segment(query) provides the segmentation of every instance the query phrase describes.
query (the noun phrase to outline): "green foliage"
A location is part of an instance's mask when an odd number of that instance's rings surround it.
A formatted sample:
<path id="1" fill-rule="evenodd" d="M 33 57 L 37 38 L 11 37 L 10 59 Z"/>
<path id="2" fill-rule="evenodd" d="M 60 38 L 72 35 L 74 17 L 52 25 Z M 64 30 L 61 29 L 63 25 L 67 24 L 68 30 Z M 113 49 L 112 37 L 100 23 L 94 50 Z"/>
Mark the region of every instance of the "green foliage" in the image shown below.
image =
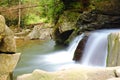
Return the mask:
<path id="1" fill-rule="evenodd" d="M 4 7 L 13 5 L 17 5 L 18 4 L 18 0 L 0 0 L 0 6 Z"/>
<path id="2" fill-rule="evenodd" d="M 62 2 L 59 1 L 61 0 L 40 0 L 39 5 L 40 3 L 40 7 L 41 15 L 40 13 L 41 17 L 45 18 L 43 17 L 47 17 L 49 23 L 50 22 L 54 22 L 55 18 L 62 12 L 64 6 Z"/>
<path id="3" fill-rule="evenodd" d="M 79 9 L 82 7 L 81 4 L 82 3 L 77 2 L 75 2 L 71 4 L 71 8 L 72 7 L 76 9 L 80 8 Z"/>
<path id="4" fill-rule="evenodd" d="M 27 11 L 24 17 L 23 17 L 25 21 L 25 24 L 29 25 L 28 24 L 38 23 L 45 22 L 46 24 L 46 22 L 50 23 L 54 23 L 55 20 L 59 15 L 62 11 L 64 7 L 63 3 L 59 0 L 35 0 L 33 3 L 33 0 L 25 0 L 21 3 L 26 4 L 28 4 L 32 6 L 33 5 L 37 5 L 37 7 L 34 7 L 30 9 L 27 9 Z"/>
<path id="5" fill-rule="evenodd" d="M 4 6 L 2 7 L 7 6 L 8 6 L 8 0 L 0 0 L 0 6 Z"/>
<path id="6" fill-rule="evenodd" d="M 38 23 L 40 19 L 40 17 L 32 13 L 30 13 L 26 16 L 25 23 L 27 24 L 31 24 Z"/>
<path id="7" fill-rule="evenodd" d="M 19 1 L 21 1 L 21 5 L 23 8 L 21 10 L 21 26 L 23 26 L 31 24 L 39 23 L 43 22 L 54 23 L 56 18 L 60 15 L 63 10 L 64 6 L 62 2 L 60 0 L 0 0 L 0 5 L 1 9 L 0 10 L 0 14 L 5 16 L 7 24 L 12 25 L 16 25 L 19 23 L 17 22 L 19 18 L 18 15 L 18 13 Z M 2 10 L 4 9 L 5 11 Z M 26 8 L 27 7 L 29 8 Z"/>

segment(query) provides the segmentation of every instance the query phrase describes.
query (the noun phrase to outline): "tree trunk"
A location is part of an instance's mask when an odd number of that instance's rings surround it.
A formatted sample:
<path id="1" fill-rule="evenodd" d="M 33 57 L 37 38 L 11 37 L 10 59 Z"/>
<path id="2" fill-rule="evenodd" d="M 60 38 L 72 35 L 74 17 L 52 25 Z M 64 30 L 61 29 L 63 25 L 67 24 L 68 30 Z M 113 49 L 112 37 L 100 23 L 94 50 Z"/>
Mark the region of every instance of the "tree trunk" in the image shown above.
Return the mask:
<path id="1" fill-rule="evenodd" d="M 18 29 L 20 29 L 21 19 L 21 0 L 19 0 L 19 6 L 18 17 L 19 17 L 18 24 Z"/>

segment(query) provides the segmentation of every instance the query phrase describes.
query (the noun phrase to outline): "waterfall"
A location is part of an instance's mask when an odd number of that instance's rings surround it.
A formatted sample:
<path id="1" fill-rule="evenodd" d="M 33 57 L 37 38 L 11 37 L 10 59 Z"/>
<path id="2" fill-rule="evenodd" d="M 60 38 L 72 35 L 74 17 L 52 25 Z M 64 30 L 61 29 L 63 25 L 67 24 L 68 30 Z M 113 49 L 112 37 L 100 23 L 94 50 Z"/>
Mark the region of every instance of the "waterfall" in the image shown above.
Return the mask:
<path id="1" fill-rule="evenodd" d="M 98 30 L 96 31 L 95 31 L 91 33 L 85 46 L 85 48 L 83 52 L 83 57 L 82 55 L 81 63 L 82 65 L 91 66 L 100 66 L 105 67 L 106 65 L 107 50 L 107 44 L 108 40 L 107 42 L 107 37 L 111 32 L 115 32 L 120 30 Z"/>
<path id="2" fill-rule="evenodd" d="M 45 58 L 45 60 L 52 64 L 66 64 L 74 62 L 72 60 L 74 53 L 75 50 L 80 40 L 83 38 L 84 34 L 82 34 L 78 36 L 72 40 L 67 49 L 64 49 L 59 51 L 53 52 L 49 55 L 48 54 Z"/>
<path id="3" fill-rule="evenodd" d="M 67 47 L 67 52 L 72 55 L 73 58 L 73 56 L 75 51 L 78 45 L 78 44 L 83 37 L 84 35 L 84 33 L 80 35 L 73 39 L 69 45 L 68 49 Z"/>

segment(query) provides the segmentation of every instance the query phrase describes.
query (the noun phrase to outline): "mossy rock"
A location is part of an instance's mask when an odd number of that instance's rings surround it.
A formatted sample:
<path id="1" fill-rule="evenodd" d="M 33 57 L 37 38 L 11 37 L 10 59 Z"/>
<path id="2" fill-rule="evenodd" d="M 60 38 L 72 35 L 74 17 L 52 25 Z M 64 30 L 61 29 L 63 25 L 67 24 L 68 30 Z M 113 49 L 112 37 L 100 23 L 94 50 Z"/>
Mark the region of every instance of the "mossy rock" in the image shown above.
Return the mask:
<path id="1" fill-rule="evenodd" d="M 80 13 L 77 12 L 65 11 L 60 17 L 56 26 L 57 27 L 59 28 L 60 33 L 62 33 L 69 30 L 75 29 L 76 27 L 77 20 L 79 19 Z"/>
<path id="2" fill-rule="evenodd" d="M 64 12 L 60 17 L 57 24 L 56 24 L 54 32 L 54 37 L 56 42 L 59 43 L 67 43 L 65 42 L 66 40 L 69 41 L 71 40 L 68 40 L 72 33 L 73 35 L 73 33 L 76 34 L 75 31 L 76 33 L 77 27 L 76 25 L 78 20 L 80 16 L 80 13 L 76 12 L 68 11 L 64 11 Z"/>

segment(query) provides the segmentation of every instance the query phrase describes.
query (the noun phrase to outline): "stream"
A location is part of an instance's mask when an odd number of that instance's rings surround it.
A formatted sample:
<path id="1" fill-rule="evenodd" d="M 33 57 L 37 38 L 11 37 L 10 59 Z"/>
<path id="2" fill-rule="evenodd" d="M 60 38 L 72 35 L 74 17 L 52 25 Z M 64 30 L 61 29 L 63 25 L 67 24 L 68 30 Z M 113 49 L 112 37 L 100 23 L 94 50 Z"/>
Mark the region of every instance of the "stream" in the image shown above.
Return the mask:
<path id="1" fill-rule="evenodd" d="M 82 34 L 71 41 L 71 43 L 67 46 L 56 45 L 54 41 L 53 40 L 47 41 L 26 41 L 26 43 L 23 43 L 22 46 L 18 47 L 18 52 L 20 52 L 22 53 L 21 58 L 15 70 L 14 71 L 14 78 L 15 78 L 19 75 L 30 73 L 34 70 L 37 69 L 39 69 L 47 71 L 55 71 L 71 67 L 79 65 L 84 66 L 93 66 L 102 67 L 106 67 L 107 48 L 107 37 L 111 32 L 115 32 L 120 31 L 120 30 L 98 30 L 91 32 L 91 33 L 85 46 L 85 47 L 81 61 L 78 63 L 72 60 L 74 53 L 75 50 L 80 40 L 83 38 L 84 34 Z"/>

